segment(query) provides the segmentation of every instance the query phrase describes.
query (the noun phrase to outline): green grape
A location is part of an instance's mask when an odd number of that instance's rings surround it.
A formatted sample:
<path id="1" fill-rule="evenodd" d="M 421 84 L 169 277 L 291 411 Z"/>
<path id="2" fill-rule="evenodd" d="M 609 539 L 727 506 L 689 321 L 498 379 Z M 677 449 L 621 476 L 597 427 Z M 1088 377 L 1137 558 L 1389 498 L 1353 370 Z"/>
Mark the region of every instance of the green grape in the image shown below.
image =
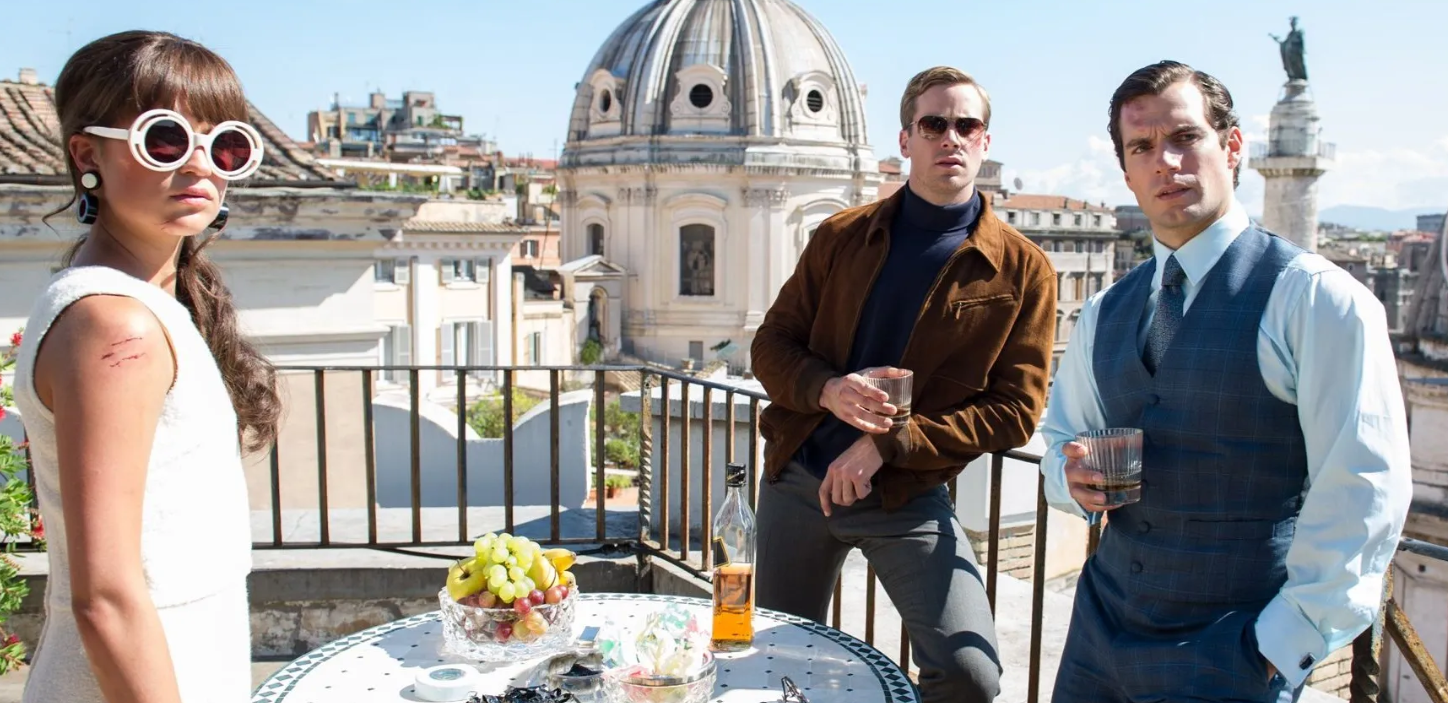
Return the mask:
<path id="1" fill-rule="evenodd" d="M 509 571 L 505 566 L 496 564 L 488 567 L 488 577 L 490 581 L 496 580 L 499 581 L 503 581 L 508 580 L 509 575 Z"/>
<path id="2" fill-rule="evenodd" d="M 524 570 L 517 566 L 513 566 L 507 570 L 508 579 L 516 583 L 522 580 L 525 576 Z"/>
<path id="3" fill-rule="evenodd" d="M 515 597 L 516 590 L 513 584 L 504 582 L 497 591 L 498 596 L 504 603 L 511 602 Z"/>
<path id="4" fill-rule="evenodd" d="M 492 563 L 497 564 L 505 564 L 509 556 L 508 552 L 501 546 L 495 546 L 490 556 Z"/>
<path id="5" fill-rule="evenodd" d="M 524 572 L 528 571 L 534 561 L 534 556 L 531 550 L 526 549 L 521 552 L 514 555 L 518 567 L 522 568 Z"/>
<path id="6" fill-rule="evenodd" d="M 525 576 L 520 580 L 524 588 L 523 587 L 522 593 L 530 593 L 536 589 L 536 585 L 532 578 Z"/>
<path id="7" fill-rule="evenodd" d="M 499 593 L 502 586 L 508 583 L 506 578 L 495 578 L 496 575 L 490 575 L 487 585 L 489 590 L 495 594 Z"/>
<path id="8" fill-rule="evenodd" d="M 532 591 L 526 587 L 527 585 L 523 580 L 519 580 L 512 583 L 513 590 L 515 597 L 520 598 L 526 597 Z"/>
<path id="9" fill-rule="evenodd" d="M 514 555 L 509 555 L 504 563 L 509 567 L 512 568 L 518 567 L 519 563 L 518 558 Z"/>

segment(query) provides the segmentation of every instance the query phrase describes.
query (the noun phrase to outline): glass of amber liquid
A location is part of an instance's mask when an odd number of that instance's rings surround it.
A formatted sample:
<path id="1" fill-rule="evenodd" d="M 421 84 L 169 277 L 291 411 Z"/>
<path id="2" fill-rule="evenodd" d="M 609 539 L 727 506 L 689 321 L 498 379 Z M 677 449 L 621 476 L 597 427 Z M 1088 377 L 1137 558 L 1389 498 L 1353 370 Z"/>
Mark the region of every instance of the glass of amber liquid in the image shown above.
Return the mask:
<path id="1" fill-rule="evenodd" d="M 1108 428 L 1079 433 L 1075 440 L 1086 448 L 1087 454 L 1085 463 L 1104 477 L 1101 483 L 1091 485 L 1091 489 L 1104 492 L 1107 507 L 1118 507 L 1139 501 L 1142 493 L 1142 460 L 1144 432 L 1137 428 Z"/>
<path id="2" fill-rule="evenodd" d="M 743 495 L 743 490 L 747 477 L 747 470 L 743 464 L 729 464 L 726 473 L 726 497 L 713 522 L 714 541 L 711 547 L 714 553 L 713 586 L 713 608 L 711 648 L 719 652 L 733 652 L 749 649 L 753 644 L 754 581 L 753 564 L 756 536 L 754 515 Z"/>

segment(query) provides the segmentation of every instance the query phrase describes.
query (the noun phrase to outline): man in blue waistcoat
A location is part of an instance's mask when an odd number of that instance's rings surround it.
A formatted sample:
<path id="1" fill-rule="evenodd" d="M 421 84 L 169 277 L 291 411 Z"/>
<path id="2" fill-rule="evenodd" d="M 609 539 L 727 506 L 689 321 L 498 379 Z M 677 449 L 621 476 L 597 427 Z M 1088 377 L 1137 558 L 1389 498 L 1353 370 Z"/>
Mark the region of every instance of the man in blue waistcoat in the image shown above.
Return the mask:
<path id="1" fill-rule="evenodd" d="M 1166 61 L 1135 71 L 1111 98 L 1109 130 L 1127 183 L 1152 226 L 1154 256 L 1085 304 L 1050 392 L 1043 431 L 1050 446 L 1041 465 L 1051 505 L 1094 521 L 1108 515 L 1099 549 L 1083 568 L 1053 696 L 1055 702 L 1295 701 L 1314 665 L 1367 628 L 1379 611 L 1383 580 L 1406 518 L 1412 491 L 1405 412 L 1383 307 L 1365 287 L 1332 263 L 1252 224 L 1234 192 L 1245 148 L 1230 94 L 1217 79 L 1179 63 Z M 1090 485 L 1099 480 L 1076 433 L 1113 426 L 1144 430 L 1141 500 L 1114 508 Z"/>

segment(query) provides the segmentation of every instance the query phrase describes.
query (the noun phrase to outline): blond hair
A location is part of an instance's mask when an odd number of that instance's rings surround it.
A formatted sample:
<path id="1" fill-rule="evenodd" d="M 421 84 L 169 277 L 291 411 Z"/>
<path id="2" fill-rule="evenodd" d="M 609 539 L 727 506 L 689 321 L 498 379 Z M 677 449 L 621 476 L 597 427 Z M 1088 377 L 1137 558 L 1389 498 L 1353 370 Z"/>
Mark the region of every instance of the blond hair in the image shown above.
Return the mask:
<path id="1" fill-rule="evenodd" d="M 922 71 L 914 76 L 907 85 L 901 100 L 900 108 L 902 129 L 909 130 L 913 125 L 917 100 L 924 93 L 935 86 L 971 85 L 978 91 L 984 104 L 984 114 L 981 119 L 985 124 L 989 126 L 991 110 L 989 96 L 984 88 L 967 73 L 948 66 L 937 66 Z"/>

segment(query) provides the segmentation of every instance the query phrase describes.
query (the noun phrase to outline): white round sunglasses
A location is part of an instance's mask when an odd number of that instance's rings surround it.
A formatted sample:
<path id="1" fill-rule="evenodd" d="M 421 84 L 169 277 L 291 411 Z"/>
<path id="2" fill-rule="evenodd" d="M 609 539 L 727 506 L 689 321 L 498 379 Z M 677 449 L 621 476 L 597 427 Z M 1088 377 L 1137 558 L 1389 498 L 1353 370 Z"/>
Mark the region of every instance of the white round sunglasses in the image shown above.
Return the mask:
<path id="1" fill-rule="evenodd" d="M 156 109 L 141 113 L 129 129 L 98 126 L 84 127 L 82 132 L 106 138 L 127 141 L 135 159 L 150 170 L 164 172 L 179 170 L 189 159 L 195 148 L 202 148 L 218 176 L 226 180 L 237 180 L 251 175 L 261 166 L 264 150 L 260 133 L 252 126 L 240 121 L 226 121 L 215 126 L 206 134 L 197 134 L 183 116 L 171 110 Z"/>

